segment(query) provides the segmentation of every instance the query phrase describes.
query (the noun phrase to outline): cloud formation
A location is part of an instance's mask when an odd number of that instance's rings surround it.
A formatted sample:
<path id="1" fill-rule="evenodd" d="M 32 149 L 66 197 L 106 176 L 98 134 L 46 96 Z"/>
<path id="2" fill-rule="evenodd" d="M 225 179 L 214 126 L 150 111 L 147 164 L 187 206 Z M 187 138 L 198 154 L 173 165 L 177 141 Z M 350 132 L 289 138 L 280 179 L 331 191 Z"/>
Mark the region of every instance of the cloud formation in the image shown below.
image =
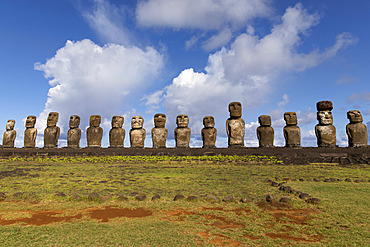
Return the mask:
<path id="1" fill-rule="evenodd" d="M 114 115 L 123 114 L 123 109 L 130 110 L 131 102 L 155 77 L 159 72 L 163 64 L 163 57 L 154 49 L 148 46 L 145 50 L 135 47 L 127 48 L 121 45 L 109 44 L 102 47 L 87 39 L 78 42 L 67 41 L 64 47 L 58 50 L 53 58 L 49 59 L 45 64 L 35 63 L 35 69 L 44 72 L 44 76 L 49 79 L 50 88 L 44 110 L 40 115 L 37 124 L 42 131 L 45 127 L 47 114 L 52 111 L 56 111 L 60 113 L 60 118 L 59 127 L 68 126 L 66 121 L 68 120 L 70 115 L 76 114 L 81 116 L 81 129 L 88 124 L 89 116 L 93 114 L 99 114 L 110 119 Z"/>

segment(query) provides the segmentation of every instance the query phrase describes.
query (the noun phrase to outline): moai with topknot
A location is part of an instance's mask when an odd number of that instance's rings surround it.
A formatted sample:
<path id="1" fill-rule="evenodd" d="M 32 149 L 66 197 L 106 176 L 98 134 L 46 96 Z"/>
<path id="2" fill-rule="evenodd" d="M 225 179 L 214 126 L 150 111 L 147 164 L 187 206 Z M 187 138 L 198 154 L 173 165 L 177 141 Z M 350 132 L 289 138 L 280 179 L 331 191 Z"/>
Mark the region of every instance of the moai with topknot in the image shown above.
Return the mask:
<path id="1" fill-rule="evenodd" d="M 28 116 L 26 120 L 26 124 L 25 125 L 26 129 L 24 133 L 24 147 L 27 148 L 31 148 L 35 147 L 35 143 L 37 134 L 37 129 L 35 128 L 34 127 L 36 123 L 36 116 Z"/>
<path id="2" fill-rule="evenodd" d="M 297 116 L 295 112 L 285 112 L 284 115 L 284 119 L 286 123 L 286 125 L 283 130 L 283 132 L 285 140 L 285 147 L 300 147 L 301 137 L 300 129 L 297 125 Z"/>
<path id="3" fill-rule="evenodd" d="M 90 125 L 87 129 L 86 136 L 87 134 L 87 141 L 88 147 L 95 148 L 100 148 L 101 146 L 101 142 L 103 134 L 103 129 L 99 126 L 101 122 L 101 116 L 99 115 L 91 115 L 90 118 Z"/>
<path id="4" fill-rule="evenodd" d="M 346 125 L 346 131 L 348 138 L 348 143 L 349 147 L 360 147 L 367 146 L 368 140 L 368 134 L 366 125 L 361 122 L 363 122 L 363 118 L 359 110 L 352 110 L 347 112 L 347 118 L 349 119 L 350 123 Z"/>
<path id="5" fill-rule="evenodd" d="M 6 148 L 14 148 L 14 143 L 16 136 L 16 132 L 14 129 L 15 124 L 15 120 L 8 120 L 6 126 L 6 131 L 4 132 L 3 139 L 3 147 Z"/>
<path id="6" fill-rule="evenodd" d="M 166 118 L 166 116 L 167 115 L 159 113 L 161 114 L 155 114 L 154 117 L 154 124 L 155 126 L 151 131 L 153 146 L 153 148 L 166 148 L 166 143 L 168 132 L 167 128 L 165 128 Z"/>
<path id="7" fill-rule="evenodd" d="M 122 128 L 124 121 L 124 117 L 122 116 L 114 116 L 113 115 L 111 125 L 112 123 L 112 128 L 109 132 L 109 137 L 110 147 L 114 148 L 119 147 L 124 147 L 125 130 Z"/>
<path id="8" fill-rule="evenodd" d="M 58 140 L 60 135 L 60 128 L 57 126 L 56 125 L 58 121 L 59 113 L 55 112 L 50 112 L 47 119 L 47 126 L 44 131 L 44 148 L 57 148 L 58 144 Z"/>
<path id="9" fill-rule="evenodd" d="M 141 116 L 133 116 L 131 122 L 131 129 L 129 133 L 130 137 L 130 143 L 131 147 L 138 148 L 143 148 L 144 146 L 145 138 L 146 134 L 146 130 L 143 128 L 144 120 Z"/>
<path id="10" fill-rule="evenodd" d="M 189 122 L 189 117 L 186 115 L 178 115 L 176 119 L 177 129 L 176 127 L 174 131 L 175 137 L 176 147 L 179 148 L 188 148 L 190 143 L 191 130 L 188 126 Z"/>
<path id="11" fill-rule="evenodd" d="M 242 107 L 240 102 L 231 102 L 228 108 L 230 115 L 226 122 L 226 127 L 228 138 L 228 146 L 231 147 L 244 147 L 245 121 L 241 118 L 242 114 Z"/>
<path id="12" fill-rule="evenodd" d="M 81 135 L 81 129 L 79 128 L 80 122 L 80 117 L 77 115 L 74 115 L 70 116 L 69 126 L 71 128 L 68 130 L 67 137 L 67 144 L 69 148 L 79 148 L 79 146 Z"/>
<path id="13" fill-rule="evenodd" d="M 273 147 L 274 137 L 274 130 L 272 126 L 271 128 L 271 117 L 267 115 L 262 115 L 258 117 L 258 122 L 259 120 L 260 125 L 257 129 L 257 135 L 259 142 L 259 147 Z"/>
<path id="14" fill-rule="evenodd" d="M 333 105 L 331 101 L 320 101 L 316 103 L 317 109 L 317 119 L 319 122 L 315 127 L 315 131 L 317 139 L 317 143 L 319 147 L 335 147 L 336 145 L 336 129 L 334 125 L 333 124 L 333 118 L 331 110 L 333 109 Z"/>
<path id="15" fill-rule="evenodd" d="M 203 118 L 203 123 L 204 127 L 201 131 L 202 138 L 203 142 L 203 148 L 214 148 L 217 146 L 215 146 L 217 134 L 217 130 L 215 127 L 214 129 L 215 121 L 213 116 L 207 116 Z"/>

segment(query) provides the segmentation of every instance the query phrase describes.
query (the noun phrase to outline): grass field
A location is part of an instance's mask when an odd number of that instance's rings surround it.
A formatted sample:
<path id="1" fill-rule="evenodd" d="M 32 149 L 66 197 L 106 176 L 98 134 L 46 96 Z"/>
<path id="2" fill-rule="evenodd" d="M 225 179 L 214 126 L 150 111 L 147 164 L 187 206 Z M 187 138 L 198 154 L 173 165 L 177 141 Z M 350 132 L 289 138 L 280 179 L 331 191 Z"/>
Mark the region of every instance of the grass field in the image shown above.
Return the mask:
<path id="1" fill-rule="evenodd" d="M 312 164 L 296 166 L 284 165 L 274 157 L 201 156 L 197 157 L 140 156 L 134 157 L 54 158 L 16 158 L 0 161 L 0 246 L 224 246 L 370 246 L 370 200 L 369 165 L 341 166 L 334 164 Z M 321 200 L 318 204 L 309 203 L 294 193 L 287 193 L 274 186 L 267 180 L 272 180 Z M 274 200 L 267 203 L 265 195 L 272 195 Z M 174 201 L 175 195 L 182 195 L 185 199 Z M 289 198 L 287 203 L 278 202 L 283 197 Z M 141 201 L 135 199 L 143 195 L 147 198 Z M 154 195 L 159 195 L 160 199 L 152 200 Z"/>

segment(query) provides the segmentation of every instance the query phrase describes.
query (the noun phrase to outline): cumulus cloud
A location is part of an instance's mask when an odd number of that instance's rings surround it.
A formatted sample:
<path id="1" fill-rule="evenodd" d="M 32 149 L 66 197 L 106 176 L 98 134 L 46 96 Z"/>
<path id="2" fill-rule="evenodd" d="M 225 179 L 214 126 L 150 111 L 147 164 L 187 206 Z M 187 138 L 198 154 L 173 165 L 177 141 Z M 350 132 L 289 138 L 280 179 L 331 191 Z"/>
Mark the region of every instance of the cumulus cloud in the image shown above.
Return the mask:
<path id="1" fill-rule="evenodd" d="M 274 87 L 278 75 L 283 72 L 293 72 L 302 71 L 317 65 L 333 56 L 341 49 L 355 41 L 349 34 L 342 34 L 338 36 L 334 45 L 321 52 L 316 50 L 309 53 L 298 53 L 298 48 L 302 41 L 301 36 L 307 33 L 311 27 L 318 23 L 318 15 L 309 13 L 299 3 L 295 6 L 288 8 L 282 18 L 280 23 L 275 25 L 269 34 L 261 38 L 255 35 L 252 28 L 248 28 L 248 32 L 239 35 L 231 45 L 229 49 L 223 48 L 219 51 L 210 55 L 204 72 L 196 72 L 191 68 L 185 69 L 173 80 L 172 84 L 164 88 L 161 99 L 164 107 L 170 117 L 175 118 L 176 114 L 188 114 L 190 118 L 190 124 L 196 131 L 200 130 L 202 118 L 207 115 L 212 115 L 217 119 L 227 119 L 227 104 L 232 101 L 241 101 L 243 108 L 259 106 L 267 101 L 266 97 Z M 222 122 L 223 128 L 219 131 L 220 135 L 225 135 L 225 128 Z M 287 95 L 282 104 L 288 101 Z"/>
<path id="2" fill-rule="evenodd" d="M 348 104 L 349 103 L 352 103 L 356 101 L 359 101 L 370 102 L 370 92 L 365 92 L 363 93 L 354 93 L 350 95 L 347 99 Z"/>
<path id="3" fill-rule="evenodd" d="M 351 77 L 350 75 L 346 74 L 341 74 L 337 81 L 334 83 L 339 85 L 342 84 L 351 84 L 355 82 L 356 80 L 356 79 Z"/>
<path id="4" fill-rule="evenodd" d="M 44 64 L 39 63 L 35 64 L 35 69 L 44 72 L 44 76 L 49 79 L 50 88 L 44 110 L 40 115 L 37 121 L 37 125 L 40 130 L 45 129 L 47 114 L 52 111 L 56 111 L 60 113 L 60 125 L 64 133 L 67 130 L 62 128 L 68 126 L 66 122 L 70 115 L 76 114 L 81 116 L 81 126 L 86 126 L 90 115 L 95 114 L 99 114 L 110 119 L 114 115 L 122 114 L 124 109 L 123 104 L 125 104 L 126 110 L 130 110 L 130 104 L 153 79 L 159 72 L 163 64 L 162 56 L 153 48 L 148 47 L 144 50 L 136 47 L 127 48 L 121 45 L 109 44 L 102 47 L 87 39 L 78 42 L 67 41 L 64 47 L 58 50 L 53 58 L 50 59 Z"/>
<path id="5" fill-rule="evenodd" d="M 226 28 L 214 35 L 203 43 L 203 46 L 202 46 L 204 50 L 209 51 L 216 49 L 225 45 L 228 44 L 232 37 L 232 33 L 230 29 L 228 28 Z"/>

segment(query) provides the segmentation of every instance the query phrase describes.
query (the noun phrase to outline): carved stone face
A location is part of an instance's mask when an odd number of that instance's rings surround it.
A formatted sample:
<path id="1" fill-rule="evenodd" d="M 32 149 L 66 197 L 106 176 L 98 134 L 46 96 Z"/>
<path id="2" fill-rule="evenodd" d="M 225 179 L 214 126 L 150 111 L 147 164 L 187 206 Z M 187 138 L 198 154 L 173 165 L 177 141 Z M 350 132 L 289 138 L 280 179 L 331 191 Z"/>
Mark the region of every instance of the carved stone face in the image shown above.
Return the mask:
<path id="1" fill-rule="evenodd" d="M 56 125 L 58 121 L 59 113 L 55 112 L 50 112 L 47 119 L 47 127 L 52 127 L 56 126 Z"/>
<path id="2" fill-rule="evenodd" d="M 122 116 L 113 116 L 112 119 L 112 128 L 122 128 L 124 121 L 124 117 Z"/>
<path id="3" fill-rule="evenodd" d="M 286 125 L 297 125 L 297 116 L 295 112 L 288 112 L 284 113 L 284 119 L 286 123 Z"/>
<path id="4" fill-rule="evenodd" d="M 138 129 L 143 128 L 144 120 L 141 116 L 134 116 L 133 118 L 132 116 L 131 124 L 131 128 L 134 129 Z"/>
<path id="5" fill-rule="evenodd" d="M 99 126 L 101 122 L 101 116 L 99 115 L 91 115 L 90 118 L 90 126 L 93 127 L 99 127 Z"/>
<path id="6" fill-rule="evenodd" d="M 188 127 L 189 121 L 189 117 L 186 115 L 178 115 L 176 119 L 176 123 L 179 128 L 183 128 Z"/>
<path id="7" fill-rule="evenodd" d="M 329 125 L 333 124 L 333 117 L 331 111 L 320 111 L 318 112 L 317 113 L 317 120 L 318 120 L 320 125 Z"/>
<path id="8" fill-rule="evenodd" d="M 363 122 L 363 119 L 361 114 L 360 111 L 356 110 L 352 110 L 347 112 L 347 117 L 350 121 L 350 123 L 359 123 Z"/>
<path id="9" fill-rule="evenodd" d="M 231 102 L 229 105 L 230 118 L 231 117 L 233 117 L 238 118 L 242 116 L 242 110 L 241 103 L 239 102 Z"/>
<path id="10" fill-rule="evenodd" d="M 155 127 L 165 127 L 166 119 L 166 115 L 164 114 L 155 114 L 154 117 L 154 121 Z"/>
<path id="11" fill-rule="evenodd" d="M 28 116 L 26 120 L 26 122 L 25 127 L 28 128 L 34 128 L 36 121 L 36 116 Z"/>
<path id="12" fill-rule="evenodd" d="M 15 120 L 8 120 L 6 126 L 6 130 L 13 130 L 15 125 Z"/>
<path id="13" fill-rule="evenodd" d="M 78 128 L 80 124 L 80 117 L 77 115 L 73 115 L 71 116 L 70 117 L 69 126 L 71 129 L 74 128 Z"/>
<path id="14" fill-rule="evenodd" d="M 215 124 L 214 117 L 210 116 L 207 116 L 203 118 L 203 124 L 205 128 L 213 128 Z"/>
<path id="15" fill-rule="evenodd" d="M 267 115 L 262 115 L 260 116 L 259 116 L 258 120 L 261 126 L 271 126 L 271 117 Z"/>

